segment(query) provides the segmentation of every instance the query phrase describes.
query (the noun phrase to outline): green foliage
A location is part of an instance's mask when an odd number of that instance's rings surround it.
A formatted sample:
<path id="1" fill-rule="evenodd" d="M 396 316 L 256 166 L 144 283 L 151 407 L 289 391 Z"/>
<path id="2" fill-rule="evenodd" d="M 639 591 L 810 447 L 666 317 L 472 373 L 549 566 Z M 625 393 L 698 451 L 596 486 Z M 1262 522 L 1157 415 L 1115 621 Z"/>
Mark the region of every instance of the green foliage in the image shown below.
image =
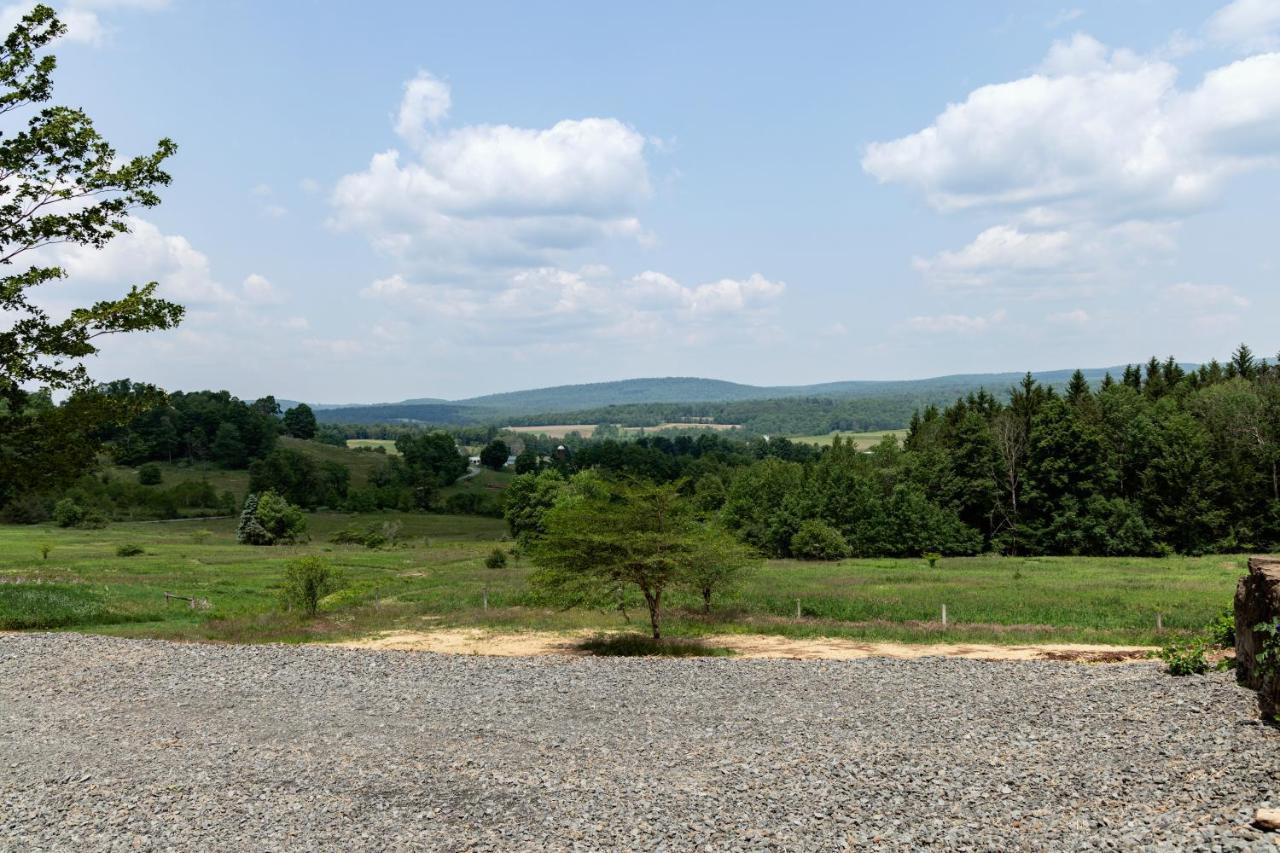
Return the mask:
<path id="1" fill-rule="evenodd" d="M 503 516 L 508 524 L 511 535 L 524 545 L 546 534 L 546 517 L 567 485 L 563 477 L 552 468 L 541 472 L 517 475 L 506 490 Z"/>
<path id="2" fill-rule="evenodd" d="M 371 549 L 376 549 L 397 544 L 400 536 L 400 524 L 391 522 L 384 522 L 363 526 L 351 525 L 340 530 L 333 534 L 330 541 L 336 544 L 351 544 L 358 545 Z"/>
<path id="3" fill-rule="evenodd" d="M 63 498 L 54 505 L 53 514 L 53 519 L 59 527 L 72 527 L 80 525 L 85 518 L 86 514 L 85 510 L 74 501 L 69 498 Z"/>
<path id="4" fill-rule="evenodd" d="M 451 484 L 467 472 L 467 461 L 459 452 L 453 437 L 443 431 L 402 435 L 396 441 L 396 447 L 402 458 L 405 472 L 404 481 L 412 490 L 414 502 L 418 508 L 426 509 L 430 507 L 440 487 Z"/>
<path id="5" fill-rule="evenodd" d="M 927 552 L 922 555 L 931 570 L 932 569 L 936 568 L 943 556 L 937 552 Z"/>
<path id="6" fill-rule="evenodd" d="M 507 564 L 507 554 L 502 548 L 495 548 L 485 557 L 485 564 L 486 568 L 494 569 L 505 568 Z"/>
<path id="7" fill-rule="evenodd" d="M 315 438 L 317 431 L 317 420 L 311 407 L 303 402 L 283 413 L 282 425 L 286 434 L 300 439 L 309 440 Z"/>
<path id="8" fill-rule="evenodd" d="M 138 483 L 142 485 L 157 485 L 161 483 L 163 479 L 161 470 L 158 465 L 151 464 L 147 464 L 140 467 L 138 471 Z"/>
<path id="9" fill-rule="evenodd" d="M 320 600 L 340 589 L 344 585 L 341 576 L 327 561 L 317 557 L 304 557 L 288 561 L 282 582 L 281 595 L 282 605 L 287 609 L 297 609 L 308 617 L 314 617 L 318 610 Z"/>
<path id="10" fill-rule="evenodd" d="M 446 513 L 458 515 L 477 515 L 498 518 L 503 517 L 503 510 L 501 504 L 490 495 L 472 492 L 461 492 L 450 495 L 444 502 L 443 508 Z"/>
<path id="11" fill-rule="evenodd" d="M 1209 665 L 1205 655 L 1206 650 L 1203 641 L 1196 639 L 1189 642 L 1174 642 L 1165 645 L 1159 653 L 1160 659 L 1165 662 L 1169 674 L 1176 676 L 1196 675 L 1203 674 L 1208 671 Z"/>
<path id="12" fill-rule="evenodd" d="M 485 446 L 479 454 L 480 464 L 487 468 L 496 471 L 502 470 L 510 456 L 510 448 L 505 442 L 499 439 L 494 439 Z"/>
<path id="13" fill-rule="evenodd" d="M 1234 648 L 1236 639 L 1234 610 L 1233 606 L 1228 606 L 1206 626 L 1205 633 L 1206 641 L 1212 645 L 1221 648 Z"/>
<path id="14" fill-rule="evenodd" d="M 545 517 L 545 534 L 531 544 L 532 557 L 539 569 L 529 581 L 567 605 L 613 603 L 629 588 L 639 589 L 648 610 L 653 638 L 661 637 L 662 598 L 669 588 L 682 584 L 698 585 L 704 581 L 697 573 L 709 565 L 720 565 L 727 571 L 742 567 L 741 546 L 699 521 L 691 502 L 681 496 L 675 485 L 609 481 L 579 474 Z"/>
<path id="15" fill-rule="evenodd" d="M 578 649 L 597 656 L 617 657 L 652 656 L 679 657 L 709 657 L 730 656 L 734 653 L 728 648 L 710 646 L 695 640 L 663 638 L 657 639 L 639 634 L 626 633 L 622 634 L 601 634 L 586 639 L 577 644 Z"/>
<path id="16" fill-rule="evenodd" d="M 305 538 L 306 519 L 302 511 L 277 493 L 270 491 L 260 494 L 250 494 L 246 500 L 237 530 L 237 541 L 243 544 L 263 546 L 297 543 Z"/>
<path id="17" fill-rule="evenodd" d="M 249 489 L 255 492 L 273 491 L 283 496 L 292 503 L 308 509 L 324 506 L 339 507 L 348 496 L 350 477 L 350 470 L 340 463 L 328 460 L 318 462 L 311 456 L 289 448 L 277 447 L 264 458 L 249 464 Z"/>
<path id="18" fill-rule="evenodd" d="M 815 519 L 809 519 L 800 524 L 790 543 L 790 551 L 796 558 L 811 560 L 840 560 L 849 555 L 849 546 L 839 531 L 822 521 Z"/>
<path id="19" fill-rule="evenodd" d="M 54 547 L 51 543 L 42 543 L 40 546 L 40 551 L 42 560 L 47 560 Z"/>
<path id="20" fill-rule="evenodd" d="M 118 620 L 106 607 L 98 594 L 85 585 L 0 583 L 0 630 L 52 629 L 87 624 L 100 624 Z"/>
<path id="21" fill-rule="evenodd" d="M 145 549 L 141 546 L 135 543 L 123 543 L 117 547 L 115 552 L 118 557 L 128 557 L 137 556 L 145 554 Z"/>
<path id="22" fill-rule="evenodd" d="M 9 416 L 22 408 L 24 385 L 82 389 L 89 383 L 82 360 L 98 352 L 94 341 L 101 335 L 171 328 L 181 320 L 183 308 L 156 298 L 156 282 L 133 287 L 120 298 L 102 300 L 89 307 L 73 309 L 63 317 L 52 317 L 30 291 L 65 277 L 59 266 L 23 266 L 20 256 L 42 246 L 61 243 L 99 249 L 127 228 L 131 211 L 159 204 L 156 188 L 169 184 L 170 176 L 161 168 L 177 149 L 171 141 L 162 139 L 152 153 L 132 158 L 123 157 L 101 136 L 83 110 L 59 106 L 44 106 L 30 113 L 24 126 L 8 128 L 0 142 L 0 170 L 6 177 L 0 192 L 0 234 L 7 274 L 0 278 L 0 308 L 13 323 L 0 334 L 0 399 L 7 403 Z M 0 47 L 0 114 L 8 114 L 50 100 L 56 60 L 44 49 L 67 30 L 48 6 L 38 4 L 22 17 Z M 13 440 L 6 417 L 0 417 L 0 445 Z"/>

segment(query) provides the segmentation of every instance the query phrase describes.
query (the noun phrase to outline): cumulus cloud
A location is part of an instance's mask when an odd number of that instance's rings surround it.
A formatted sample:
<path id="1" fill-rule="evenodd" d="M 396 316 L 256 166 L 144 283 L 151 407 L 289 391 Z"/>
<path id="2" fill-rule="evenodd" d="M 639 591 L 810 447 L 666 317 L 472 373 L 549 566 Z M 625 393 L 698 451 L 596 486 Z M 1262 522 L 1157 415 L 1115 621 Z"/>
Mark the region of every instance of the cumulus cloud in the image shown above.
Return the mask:
<path id="1" fill-rule="evenodd" d="M 363 235 L 378 249 L 418 277 L 451 278 L 557 263 L 565 253 L 613 236 L 642 237 L 637 208 L 651 194 L 643 135 L 614 118 L 566 119 L 542 130 L 500 125 L 473 125 L 441 130 L 434 127 L 448 112 L 448 88 L 431 75 L 420 75 L 408 83 L 395 128 L 412 145 L 409 153 L 392 149 L 374 155 L 366 169 L 341 177 L 332 193 L 333 227 Z"/>
<path id="2" fill-rule="evenodd" d="M 731 333 L 735 327 L 758 327 L 775 301 L 785 290 L 785 285 L 755 274 L 743 279 L 726 278 L 689 287 L 662 273 L 649 271 L 621 280 L 595 268 L 577 272 L 551 267 L 522 270 L 511 275 L 499 290 L 478 290 L 446 285 L 409 283 L 400 274 L 377 280 L 361 291 L 362 296 L 452 321 L 455 329 L 469 341 L 507 344 L 572 336 L 575 340 L 676 335 L 692 330 L 712 334 Z"/>
<path id="3" fill-rule="evenodd" d="M 395 123 L 395 132 L 409 143 L 418 144 L 424 140 L 432 128 L 448 114 L 451 107 L 451 93 L 449 85 L 425 71 L 420 71 L 418 75 L 404 84 L 404 92 Z"/>
<path id="4" fill-rule="evenodd" d="M 1006 311 L 1000 309 L 988 315 L 976 315 L 952 314 L 915 316 L 908 319 L 905 324 L 906 328 L 912 331 L 933 334 L 953 334 L 970 335 L 983 333 L 1003 323 L 1007 317 Z"/>
<path id="5" fill-rule="evenodd" d="M 1209 20 L 1206 27 L 1209 36 L 1217 42 L 1229 44 L 1248 50 L 1273 49 L 1280 45 L 1280 2 L 1276 0 L 1235 0 L 1217 11 Z"/>
<path id="6" fill-rule="evenodd" d="M 970 212 L 1003 218 L 1004 223 L 986 227 L 968 246 L 913 261 L 915 268 L 937 283 L 968 285 L 1113 277 L 1175 246 L 1170 236 L 1185 216 L 1213 205 L 1233 176 L 1280 165 L 1280 53 L 1262 53 L 1213 69 L 1191 85 L 1179 85 L 1179 70 L 1169 60 L 1108 47 L 1085 33 L 1055 43 L 1035 73 L 1009 82 L 983 86 L 946 108 L 926 127 L 905 137 L 869 144 L 861 161 L 865 171 L 883 183 L 900 184 L 919 191 L 933 208 L 944 213 Z"/>
<path id="7" fill-rule="evenodd" d="M 252 303 L 267 304 L 279 303 L 284 301 L 282 297 L 271 282 L 261 274 L 252 273 L 243 280 L 241 288 L 244 299 Z"/>

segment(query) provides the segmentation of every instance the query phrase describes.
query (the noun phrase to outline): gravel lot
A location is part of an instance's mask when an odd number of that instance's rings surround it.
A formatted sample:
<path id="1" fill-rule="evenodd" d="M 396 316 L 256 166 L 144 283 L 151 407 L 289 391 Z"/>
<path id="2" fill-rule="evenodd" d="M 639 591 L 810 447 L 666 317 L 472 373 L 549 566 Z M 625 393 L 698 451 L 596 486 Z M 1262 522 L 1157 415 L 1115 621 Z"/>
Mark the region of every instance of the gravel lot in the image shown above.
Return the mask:
<path id="1" fill-rule="evenodd" d="M 1174 680 L 1150 664 L 1113 665 L 949 660 L 775 661 L 488 658 L 300 647 L 187 645 L 66 635 L 0 635 L 0 849 L 318 849 L 916 849 L 1276 849 L 1272 838 L 1248 827 L 1255 807 L 1280 803 L 1280 731 L 1257 722 L 1253 698 L 1224 674 Z"/>

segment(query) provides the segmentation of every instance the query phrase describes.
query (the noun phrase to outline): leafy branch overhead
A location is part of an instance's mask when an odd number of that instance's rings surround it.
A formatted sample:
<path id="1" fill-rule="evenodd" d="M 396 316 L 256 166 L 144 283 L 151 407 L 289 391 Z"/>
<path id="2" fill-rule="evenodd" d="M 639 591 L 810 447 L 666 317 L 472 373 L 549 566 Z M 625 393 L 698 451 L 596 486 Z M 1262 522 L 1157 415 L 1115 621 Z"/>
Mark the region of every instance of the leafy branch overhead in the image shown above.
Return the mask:
<path id="1" fill-rule="evenodd" d="M 12 411 L 20 408 L 24 398 L 21 387 L 32 382 L 54 389 L 83 389 L 89 381 L 82 359 L 98 352 L 94 341 L 102 335 L 172 328 L 182 320 L 183 308 L 156 296 L 157 282 L 133 285 L 126 293 L 56 317 L 33 300 L 33 290 L 66 277 L 63 268 L 50 263 L 46 249 L 64 244 L 99 249 L 128 229 L 131 210 L 153 207 L 160 202 L 156 189 L 171 183 L 163 164 L 177 151 L 171 139 L 161 139 L 153 152 L 122 160 L 83 110 L 61 106 L 40 107 L 19 129 L 0 128 L 0 264 L 5 274 L 0 279 L 0 307 L 12 324 L 0 333 L 0 396 Z M 67 30 L 50 7 L 39 4 L 19 22 L 0 48 L 0 118 L 50 100 L 56 58 L 41 51 Z"/>

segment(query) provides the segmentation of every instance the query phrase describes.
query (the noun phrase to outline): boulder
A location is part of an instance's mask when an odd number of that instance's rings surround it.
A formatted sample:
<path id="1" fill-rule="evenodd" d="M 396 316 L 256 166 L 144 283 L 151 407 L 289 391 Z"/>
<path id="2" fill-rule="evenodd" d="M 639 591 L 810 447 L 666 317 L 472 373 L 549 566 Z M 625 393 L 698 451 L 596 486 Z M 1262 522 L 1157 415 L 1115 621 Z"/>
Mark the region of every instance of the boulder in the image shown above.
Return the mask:
<path id="1" fill-rule="evenodd" d="M 1257 656 L 1268 636 L 1254 630 L 1259 623 L 1270 623 L 1280 619 L 1280 559 L 1255 557 L 1248 561 L 1248 574 L 1238 582 L 1234 605 L 1236 640 L 1236 673 L 1240 683 L 1259 692 L 1259 707 L 1264 716 L 1273 718 L 1280 710 L 1280 678 L 1272 677 L 1257 664 Z"/>

